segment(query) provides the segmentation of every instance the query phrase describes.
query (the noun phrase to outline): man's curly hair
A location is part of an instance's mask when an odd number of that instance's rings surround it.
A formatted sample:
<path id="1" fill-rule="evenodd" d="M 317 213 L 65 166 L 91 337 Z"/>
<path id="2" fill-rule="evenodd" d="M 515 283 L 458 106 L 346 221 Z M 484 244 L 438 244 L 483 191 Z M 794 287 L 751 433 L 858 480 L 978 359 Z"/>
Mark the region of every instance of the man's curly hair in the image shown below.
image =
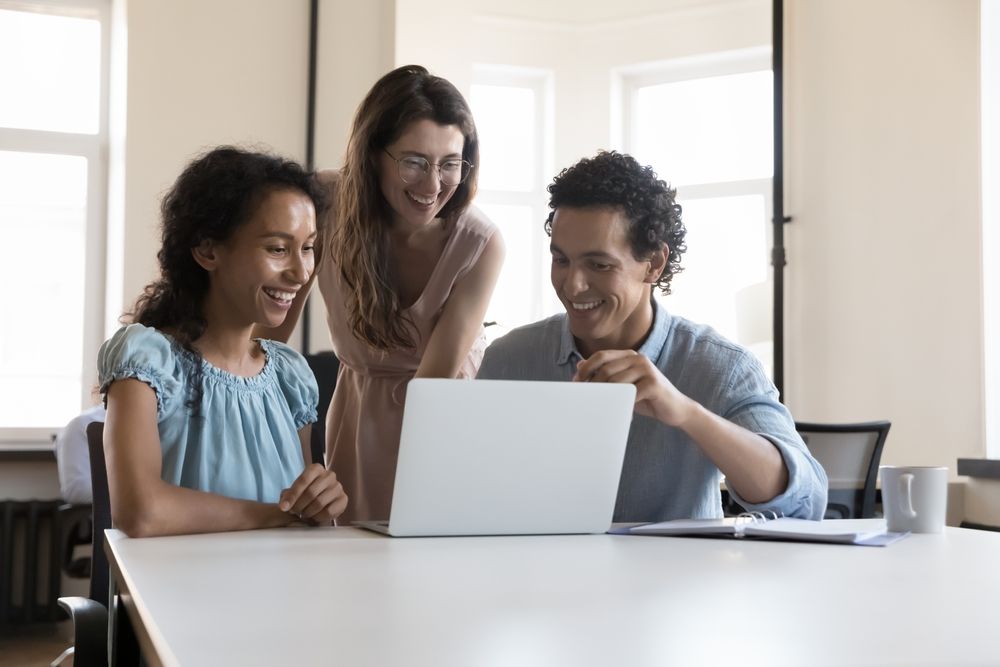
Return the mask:
<path id="1" fill-rule="evenodd" d="M 609 207 L 621 209 L 630 222 L 629 239 L 634 258 L 644 260 L 665 243 L 669 249 L 667 265 L 655 284 L 665 294 L 670 294 L 670 283 L 673 275 L 681 271 L 680 259 L 686 248 L 684 241 L 686 230 L 681 218 L 682 207 L 675 201 L 676 190 L 658 178 L 652 167 L 640 165 L 632 156 L 614 151 L 602 151 L 592 158 L 586 158 L 559 173 L 548 187 L 550 212 L 544 226 L 547 234 L 551 236 L 553 216 L 559 207 L 585 208 L 594 207 Z"/>

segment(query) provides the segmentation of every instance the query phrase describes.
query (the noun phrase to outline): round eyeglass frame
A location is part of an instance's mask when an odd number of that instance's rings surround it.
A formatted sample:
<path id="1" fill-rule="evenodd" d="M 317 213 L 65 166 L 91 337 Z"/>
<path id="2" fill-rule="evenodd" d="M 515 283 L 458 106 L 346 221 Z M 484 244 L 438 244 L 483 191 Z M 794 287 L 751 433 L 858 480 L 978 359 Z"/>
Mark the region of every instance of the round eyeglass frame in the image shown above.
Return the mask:
<path id="1" fill-rule="evenodd" d="M 445 181 L 440 163 L 432 163 L 425 158 L 418 156 L 407 156 L 402 158 L 398 158 L 393 155 L 385 147 L 383 150 L 397 165 L 397 174 L 403 183 L 410 185 L 420 180 L 407 180 L 403 175 L 403 160 L 421 160 L 426 166 L 422 171 L 421 178 L 426 177 L 432 167 L 437 167 L 438 178 L 443 185 L 450 187 L 456 187 L 464 183 L 475 166 L 471 163 L 463 159 L 459 160 L 462 164 L 461 177 L 459 181 L 455 183 L 449 183 Z"/>

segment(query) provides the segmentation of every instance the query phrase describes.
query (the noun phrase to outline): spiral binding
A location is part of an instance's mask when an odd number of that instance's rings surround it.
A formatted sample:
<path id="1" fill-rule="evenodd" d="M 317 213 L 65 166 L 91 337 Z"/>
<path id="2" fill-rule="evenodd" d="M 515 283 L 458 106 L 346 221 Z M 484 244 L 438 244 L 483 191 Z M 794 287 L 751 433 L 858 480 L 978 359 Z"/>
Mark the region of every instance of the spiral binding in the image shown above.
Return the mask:
<path id="1" fill-rule="evenodd" d="M 773 519 L 778 519 L 784 515 L 780 512 L 769 509 L 764 511 L 743 512 L 736 517 L 734 524 L 734 532 L 736 538 L 744 538 L 746 527 L 764 523 Z"/>

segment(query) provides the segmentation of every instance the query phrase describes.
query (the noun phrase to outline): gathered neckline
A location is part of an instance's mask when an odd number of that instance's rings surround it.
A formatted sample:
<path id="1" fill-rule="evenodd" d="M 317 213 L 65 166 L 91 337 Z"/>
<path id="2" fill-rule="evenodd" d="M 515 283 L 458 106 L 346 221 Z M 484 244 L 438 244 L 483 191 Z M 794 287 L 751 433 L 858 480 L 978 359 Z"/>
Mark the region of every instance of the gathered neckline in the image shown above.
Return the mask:
<path id="1" fill-rule="evenodd" d="M 257 338 L 252 340 L 258 344 L 265 357 L 264 365 L 260 372 L 252 376 L 240 376 L 220 368 L 212 364 L 203 357 L 197 356 L 185 348 L 171 335 L 161 331 L 155 330 L 166 338 L 167 338 L 173 348 L 184 358 L 192 364 L 200 362 L 205 377 L 210 377 L 225 384 L 239 388 L 247 389 L 264 387 L 269 384 L 273 373 L 272 341 L 265 339 Z"/>

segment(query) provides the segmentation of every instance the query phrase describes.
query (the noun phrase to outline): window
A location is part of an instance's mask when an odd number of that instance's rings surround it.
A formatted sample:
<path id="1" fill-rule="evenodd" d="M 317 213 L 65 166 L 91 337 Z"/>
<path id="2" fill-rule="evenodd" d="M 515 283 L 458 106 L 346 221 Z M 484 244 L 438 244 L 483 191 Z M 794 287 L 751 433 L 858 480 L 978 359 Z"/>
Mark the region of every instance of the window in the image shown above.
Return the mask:
<path id="1" fill-rule="evenodd" d="M 6 3 L 0 0 L 0 185 L 0 225 L 8 250 L 0 267 L 0 280 L 6 286 L 5 311 L 0 330 L 0 439 L 25 441 L 44 436 L 79 413 L 82 405 L 91 401 L 90 390 L 96 374 L 96 352 L 103 336 L 104 288 L 104 225 L 107 182 L 107 69 L 109 5 L 104 1 L 62 3 L 32 2 Z"/>
<path id="2" fill-rule="evenodd" d="M 551 136 L 551 74 L 544 71 L 501 67 L 476 66 L 470 99 L 481 143 L 479 187 L 476 203 L 500 229 L 507 247 L 507 257 L 487 314 L 487 320 L 497 324 L 487 328 L 488 338 L 493 339 L 513 328 L 560 311 L 560 306 L 548 284 L 548 242 L 543 226 L 547 210 L 546 180 L 551 170 L 551 151 L 548 141 Z"/>
<path id="3" fill-rule="evenodd" d="M 772 366 L 772 282 L 768 255 L 771 243 L 773 152 L 772 79 L 769 50 L 763 48 L 667 63 L 663 66 L 620 72 L 624 149 L 642 163 L 652 165 L 661 178 L 677 188 L 686 228 L 688 249 L 681 262 L 684 270 L 673 279 L 671 295 L 664 297 L 656 292 L 670 312 L 713 326 L 722 334 L 752 350 L 769 370 Z"/>

